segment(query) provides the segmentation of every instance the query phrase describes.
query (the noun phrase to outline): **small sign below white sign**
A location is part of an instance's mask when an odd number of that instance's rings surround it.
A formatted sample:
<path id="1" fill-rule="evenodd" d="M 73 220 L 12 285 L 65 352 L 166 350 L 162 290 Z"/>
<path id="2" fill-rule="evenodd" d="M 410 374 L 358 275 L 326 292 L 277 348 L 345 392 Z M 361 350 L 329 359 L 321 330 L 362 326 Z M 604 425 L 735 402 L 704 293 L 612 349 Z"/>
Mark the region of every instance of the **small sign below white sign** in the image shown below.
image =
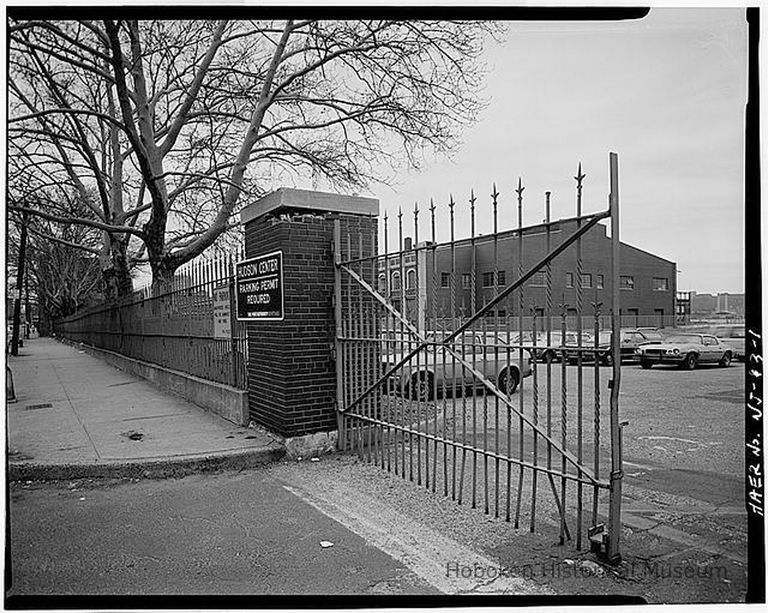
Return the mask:
<path id="1" fill-rule="evenodd" d="M 214 290 L 213 314 L 214 318 L 214 339 L 231 339 L 231 315 L 230 294 L 229 285 L 216 287 Z"/>

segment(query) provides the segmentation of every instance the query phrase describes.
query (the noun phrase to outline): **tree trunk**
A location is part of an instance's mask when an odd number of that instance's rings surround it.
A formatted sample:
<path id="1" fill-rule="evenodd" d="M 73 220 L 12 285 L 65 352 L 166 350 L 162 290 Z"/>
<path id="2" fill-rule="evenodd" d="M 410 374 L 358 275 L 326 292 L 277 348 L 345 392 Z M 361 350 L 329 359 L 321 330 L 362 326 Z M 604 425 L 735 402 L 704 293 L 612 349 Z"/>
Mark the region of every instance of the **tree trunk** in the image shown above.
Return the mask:
<path id="1" fill-rule="evenodd" d="M 127 241 L 119 239 L 105 233 L 107 244 L 104 252 L 100 258 L 102 263 L 102 276 L 104 287 L 104 296 L 106 301 L 111 301 L 129 295 L 133 292 L 133 285 L 130 273 L 127 252 Z"/>
<path id="2" fill-rule="evenodd" d="M 173 281 L 174 275 L 178 267 L 174 260 L 170 258 L 161 256 L 157 258 L 150 257 L 150 262 L 152 273 L 152 288 L 165 288 Z"/>
<path id="3" fill-rule="evenodd" d="M 127 253 L 127 245 L 128 241 L 126 236 L 125 240 L 115 240 L 113 244 L 112 253 L 112 261 L 115 274 L 115 282 L 118 297 L 122 297 L 130 295 L 133 291 L 133 284 L 130 272 Z"/>

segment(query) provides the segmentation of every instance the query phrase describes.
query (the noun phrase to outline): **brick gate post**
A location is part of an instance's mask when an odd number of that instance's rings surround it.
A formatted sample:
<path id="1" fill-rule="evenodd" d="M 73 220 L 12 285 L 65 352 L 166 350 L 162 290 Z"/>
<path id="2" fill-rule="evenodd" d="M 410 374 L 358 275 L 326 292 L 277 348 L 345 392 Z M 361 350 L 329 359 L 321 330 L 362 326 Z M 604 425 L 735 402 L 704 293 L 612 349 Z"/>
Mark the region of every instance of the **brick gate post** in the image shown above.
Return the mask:
<path id="1" fill-rule="evenodd" d="M 335 333 L 334 306 L 334 260 L 333 241 L 335 220 L 340 220 L 344 237 L 348 231 L 352 244 L 357 246 L 362 233 L 364 256 L 377 254 L 378 200 L 296 189 L 282 188 L 247 206 L 240 215 L 245 228 L 245 260 L 277 252 L 282 252 L 282 320 L 248 320 L 248 398 L 250 420 L 288 439 L 319 433 L 328 440 L 335 438 L 337 423 L 335 408 L 336 392 L 336 373 L 333 352 Z"/>

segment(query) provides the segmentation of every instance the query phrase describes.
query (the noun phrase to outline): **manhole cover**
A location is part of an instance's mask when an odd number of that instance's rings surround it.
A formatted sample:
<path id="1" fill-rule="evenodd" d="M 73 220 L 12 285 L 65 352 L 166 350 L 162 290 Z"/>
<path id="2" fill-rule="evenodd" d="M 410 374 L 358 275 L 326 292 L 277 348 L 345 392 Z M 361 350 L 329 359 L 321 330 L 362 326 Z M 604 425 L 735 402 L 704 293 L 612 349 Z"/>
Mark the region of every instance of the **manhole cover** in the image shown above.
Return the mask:
<path id="1" fill-rule="evenodd" d="M 50 403 L 42 403 L 38 404 L 33 404 L 27 405 L 25 406 L 25 410 L 34 410 L 46 408 L 52 408 L 53 405 Z"/>

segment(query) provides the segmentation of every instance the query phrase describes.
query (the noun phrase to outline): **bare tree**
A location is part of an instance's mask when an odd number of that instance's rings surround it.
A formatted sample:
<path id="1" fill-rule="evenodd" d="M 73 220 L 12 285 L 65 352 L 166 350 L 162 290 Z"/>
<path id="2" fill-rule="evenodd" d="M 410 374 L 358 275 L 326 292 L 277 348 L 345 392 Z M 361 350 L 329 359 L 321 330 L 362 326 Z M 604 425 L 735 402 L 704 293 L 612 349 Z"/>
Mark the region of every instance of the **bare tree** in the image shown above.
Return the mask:
<path id="1" fill-rule="evenodd" d="M 485 36 L 498 32 L 498 25 L 484 22 L 368 21 L 207 22 L 107 20 L 103 22 L 11 22 L 11 128 L 22 133 L 32 127 L 47 136 L 44 154 L 61 163 L 71 183 L 86 168 L 99 196 L 99 226 L 112 241 L 138 239 L 149 263 L 156 283 L 169 279 L 178 267 L 202 253 L 233 225 L 233 218 L 244 203 L 277 186 L 310 177 L 317 182 L 347 189 L 390 180 L 402 163 L 418 167 L 428 152 L 449 152 L 455 147 L 462 126 L 474 120 L 480 107 L 481 57 Z M 52 93 L 44 101 L 29 94 L 41 80 Z M 64 159 L 72 147 L 76 148 L 82 162 Z M 88 140 L 93 154 L 77 140 Z"/>
<path id="2" fill-rule="evenodd" d="M 97 302 L 103 298 L 103 281 L 100 271 L 100 231 L 78 224 L 60 224 L 51 222 L 39 217 L 35 218 L 30 216 L 27 220 L 28 239 L 26 263 L 30 290 L 37 299 L 43 320 L 50 321 L 73 314 L 80 308 Z M 18 252 L 19 219 L 10 219 L 9 230 L 7 235 L 10 251 L 14 253 Z"/>

